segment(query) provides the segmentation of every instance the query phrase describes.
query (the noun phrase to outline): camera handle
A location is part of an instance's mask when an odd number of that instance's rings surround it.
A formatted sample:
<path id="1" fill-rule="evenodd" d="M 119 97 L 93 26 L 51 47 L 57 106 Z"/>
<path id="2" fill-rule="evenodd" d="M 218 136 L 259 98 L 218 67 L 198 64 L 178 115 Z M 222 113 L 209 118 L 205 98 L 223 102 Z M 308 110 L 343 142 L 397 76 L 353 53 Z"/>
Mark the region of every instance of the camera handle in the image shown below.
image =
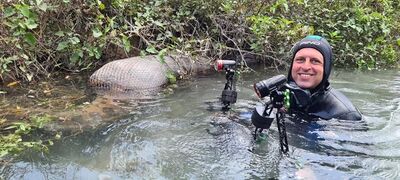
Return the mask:
<path id="1" fill-rule="evenodd" d="M 289 146 L 288 146 L 286 129 L 284 115 L 284 111 L 283 107 L 288 108 L 290 105 L 289 101 L 290 102 L 289 98 L 290 98 L 289 94 L 289 90 L 285 90 L 287 91 L 275 91 L 271 94 L 276 98 L 273 98 L 272 105 L 273 103 L 273 107 L 277 109 L 276 117 L 278 130 L 279 134 L 279 139 L 281 150 L 283 153 L 287 153 L 289 150 Z"/>
<path id="2" fill-rule="evenodd" d="M 287 140 L 287 136 L 285 123 L 285 119 L 283 117 L 283 112 L 277 112 L 276 116 L 278 129 L 279 135 L 279 139 L 281 150 L 283 153 L 287 153 L 289 150 L 289 148 Z"/>
<path id="3" fill-rule="evenodd" d="M 237 99 L 236 84 L 234 74 L 235 76 L 235 70 L 228 68 L 226 68 L 226 81 L 225 86 L 223 92 L 222 90 L 221 100 L 224 106 L 223 109 L 225 110 L 229 109 L 230 104 L 231 104 L 235 103 Z"/>

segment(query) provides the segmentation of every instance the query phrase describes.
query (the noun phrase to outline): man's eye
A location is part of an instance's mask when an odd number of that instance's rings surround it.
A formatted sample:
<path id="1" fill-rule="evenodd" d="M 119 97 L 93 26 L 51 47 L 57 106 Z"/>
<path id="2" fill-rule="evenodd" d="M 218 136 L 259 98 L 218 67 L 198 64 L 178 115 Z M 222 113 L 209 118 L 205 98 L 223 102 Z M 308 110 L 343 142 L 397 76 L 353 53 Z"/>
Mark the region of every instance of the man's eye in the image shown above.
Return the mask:
<path id="1" fill-rule="evenodd" d="M 311 63 L 314 64 L 322 64 L 322 62 L 318 59 L 311 59 Z"/>
<path id="2" fill-rule="evenodd" d="M 301 63 L 305 61 L 305 59 L 303 58 L 299 58 L 294 60 L 297 61 L 295 62 Z"/>

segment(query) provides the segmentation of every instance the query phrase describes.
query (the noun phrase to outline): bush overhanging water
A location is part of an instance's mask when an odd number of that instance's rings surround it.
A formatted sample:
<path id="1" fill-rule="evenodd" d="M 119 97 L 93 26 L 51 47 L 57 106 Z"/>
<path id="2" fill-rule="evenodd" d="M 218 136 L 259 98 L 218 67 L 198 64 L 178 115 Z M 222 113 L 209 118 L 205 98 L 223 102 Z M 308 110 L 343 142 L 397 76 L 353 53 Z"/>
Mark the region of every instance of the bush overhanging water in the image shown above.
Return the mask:
<path id="1" fill-rule="evenodd" d="M 332 44 L 336 55 L 336 66 L 370 69 L 397 67 L 400 50 L 400 41 L 399 2 L 386 0 L 359 0 L 317 1 L 295 0 L 256 1 L 247 0 L 241 1 L 224 0 L 202 1 L 180 0 L 56 0 L 11 0 L 0 2 L 1 16 L 0 33 L 0 77 L 2 81 L 10 79 L 23 79 L 29 81 L 41 75 L 46 75 L 50 72 L 61 70 L 78 71 L 94 68 L 101 63 L 129 56 L 144 54 L 163 54 L 171 50 L 178 51 L 191 55 L 203 55 L 213 58 L 254 58 L 276 66 L 286 65 L 288 60 L 285 56 L 294 42 L 308 34 L 317 34 L 327 37 Z"/>

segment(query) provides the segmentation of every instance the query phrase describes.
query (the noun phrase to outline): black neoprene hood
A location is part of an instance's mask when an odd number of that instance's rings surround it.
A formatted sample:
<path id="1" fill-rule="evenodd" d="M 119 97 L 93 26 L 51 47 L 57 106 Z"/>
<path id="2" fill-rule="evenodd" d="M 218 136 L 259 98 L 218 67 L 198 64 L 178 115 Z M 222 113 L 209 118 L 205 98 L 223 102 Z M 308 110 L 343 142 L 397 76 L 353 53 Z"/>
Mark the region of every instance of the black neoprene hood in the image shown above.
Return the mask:
<path id="1" fill-rule="evenodd" d="M 330 45 L 327 40 L 320 36 L 314 35 L 309 35 L 298 42 L 292 47 L 291 52 L 291 60 L 292 60 L 290 68 L 288 77 L 288 81 L 294 81 L 291 74 L 291 70 L 293 65 L 293 61 L 296 53 L 301 49 L 306 48 L 313 48 L 317 50 L 323 55 L 324 61 L 324 67 L 323 78 L 321 82 L 315 89 L 317 90 L 321 88 L 325 88 L 329 86 L 329 81 L 328 83 L 329 76 L 331 72 L 333 61 L 333 56 L 332 49 Z"/>

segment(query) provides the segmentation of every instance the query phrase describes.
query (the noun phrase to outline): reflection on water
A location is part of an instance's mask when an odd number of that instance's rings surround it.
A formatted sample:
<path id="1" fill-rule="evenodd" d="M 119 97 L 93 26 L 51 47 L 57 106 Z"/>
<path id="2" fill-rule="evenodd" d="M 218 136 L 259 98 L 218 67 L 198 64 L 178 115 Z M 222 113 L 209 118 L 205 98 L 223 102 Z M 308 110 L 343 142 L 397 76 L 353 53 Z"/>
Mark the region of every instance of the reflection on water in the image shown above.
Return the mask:
<path id="1" fill-rule="evenodd" d="M 95 131 L 88 131 L 77 137 L 67 137 L 53 147 L 49 155 L 31 154 L 22 160 L 2 166 L 0 178 L 9 179 L 264 179 L 268 178 L 289 179 L 299 178 L 312 179 L 348 179 L 352 178 L 369 179 L 398 179 L 400 171 L 400 81 L 400 73 L 396 71 L 364 72 L 349 72 L 339 71 L 332 75 L 331 82 L 335 88 L 347 95 L 361 111 L 364 116 L 364 121 L 358 122 L 337 120 L 321 121 L 309 123 L 287 122 L 287 128 L 290 151 L 288 156 L 280 154 L 277 128 L 275 122 L 267 133 L 267 140 L 260 142 L 254 142 L 251 133 L 253 127 L 249 123 L 250 113 L 258 101 L 252 89 L 253 83 L 272 76 L 275 74 L 257 73 L 243 74 L 238 83 L 238 101 L 234 106 L 233 110 L 224 114 L 218 110 L 222 107 L 217 101 L 226 79 L 223 74 L 215 74 L 204 78 L 200 77 L 183 83 L 171 95 L 157 99 L 123 104 L 130 111 L 126 117 Z"/>

